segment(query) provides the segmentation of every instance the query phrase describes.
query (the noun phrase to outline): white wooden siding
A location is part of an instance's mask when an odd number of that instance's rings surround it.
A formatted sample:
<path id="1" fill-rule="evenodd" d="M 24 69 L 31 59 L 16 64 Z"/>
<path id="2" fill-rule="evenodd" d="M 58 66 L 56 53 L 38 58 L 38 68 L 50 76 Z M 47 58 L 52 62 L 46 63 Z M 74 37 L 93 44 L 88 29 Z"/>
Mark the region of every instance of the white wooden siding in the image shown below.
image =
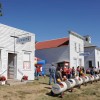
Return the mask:
<path id="1" fill-rule="evenodd" d="M 32 33 L 26 31 L 11 27 L 6 25 L 0 24 L 0 48 L 2 53 L 1 55 L 2 59 L 1 57 L 2 61 L 2 69 L 1 69 L 2 71 L 0 73 L 1 73 L 5 70 L 7 70 L 8 66 L 8 53 L 14 53 L 14 38 L 10 36 L 15 36 L 13 35 L 17 36 L 20 35 L 19 38 L 27 36 L 31 36 L 31 42 L 28 42 L 24 44 L 16 44 L 16 41 L 15 44 L 15 53 L 17 53 L 17 71 L 16 75 L 17 73 L 16 77 L 17 79 L 21 79 L 22 77 L 22 76 L 19 72 L 18 70 L 20 69 L 20 71 L 24 74 L 28 75 L 29 76 L 29 80 L 33 80 L 34 78 L 34 63 L 33 65 L 34 60 L 35 52 L 34 54 L 35 50 L 35 35 Z M 31 68 L 33 68 L 29 71 L 26 71 L 22 70 L 23 66 L 23 55 L 25 51 L 26 51 L 30 52 L 31 56 L 30 55 L 31 64 Z M 4 73 L 7 77 L 7 73 L 8 72 Z M 25 36 L 21 34 L 26 34 Z M 26 33 L 29 33 L 27 34 Z"/>
<path id="2" fill-rule="evenodd" d="M 70 47 L 70 67 L 75 67 L 76 68 L 77 66 L 79 66 L 79 60 L 81 59 L 82 62 L 81 62 L 82 64 L 81 64 L 84 67 L 84 57 L 79 55 L 81 52 L 84 52 L 84 42 L 82 38 L 80 38 L 80 36 L 78 36 L 78 34 L 77 35 L 74 35 L 74 33 L 73 34 L 71 33 L 69 34 L 70 42 L 69 44 L 70 46 L 69 47 Z M 80 49 L 81 51 L 79 51 Z M 76 47 L 75 47 L 76 44 Z M 75 49 L 75 48 L 77 48 Z M 76 64 L 75 63 L 76 62 Z M 76 33 L 75 33 L 76 34 Z"/>
<path id="3" fill-rule="evenodd" d="M 55 63 L 63 61 L 67 61 L 65 60 L 69 61 L 69 46 L 60 46 L 62 47 L 52 48 L 48 49 L 36 50 L 36 57 L 38 57 L 42 59 L 46 60 L 46 63 L 51 64 L 51 63 Z"/>
<path id="4" fill-rule="evenodd" d="M 69 46 L 61 46 L 61 47 L 46 49 L 40 50 L 36 50 L 36 57 L 38 57 L 42 59 L 46 60 L 46 65 L 45 66 L 46 70 L 46 74 L 49 74 L 49 71 L 48 70 L 52 63 L 57 63 L 58 62 L 65 61 L 69 61 Z M 55 64 L 55 65 L 56 65 L 57 64 Z"/>
<path id="5" fill-rule="evenodd" d="M 85 68 L 88 69 L 89 67 L 89 61 L 92 61 L 92 66 L 95 66 L 95 47 L 86 47 L 88 48 L 84 48 L 86 49 L 83 51 L 88 52 L 91 54 L 88 56 L 86 56 L 84 57 L 85 61 L 84 59 L 85 64 Z"/>

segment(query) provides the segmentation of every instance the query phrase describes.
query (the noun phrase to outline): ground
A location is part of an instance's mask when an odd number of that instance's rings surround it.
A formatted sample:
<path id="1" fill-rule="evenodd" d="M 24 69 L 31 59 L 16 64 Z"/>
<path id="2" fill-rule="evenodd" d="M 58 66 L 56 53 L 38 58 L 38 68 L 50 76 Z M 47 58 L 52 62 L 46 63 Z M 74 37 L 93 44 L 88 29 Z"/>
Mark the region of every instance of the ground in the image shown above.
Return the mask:
<path id="1" fill-rule="evenodd" d="M 93 84 L 88 83 L 87 86 L 82 85 L 80 89 L 76 88 L 74 88 L 73 92 L 67 92 L 69 91 L 64 92 L 64 97 L 62 98 L 59 97 L 61 96 L 56 96 L 54 97 L 50 95 L 50 93 L 52 85 L 48 85 L 48 81 L 49 81 L 48 77 L 44 78 L 42 76 L 40 80 L 36 80 L 32 82 L 26 83 L 28 84 L 21 85 L 11 86 L 7 85 L 3 86 L 0 86 L 0 100 L 100 100 L 100 81 L 96 82 L 93 82 Z"/>

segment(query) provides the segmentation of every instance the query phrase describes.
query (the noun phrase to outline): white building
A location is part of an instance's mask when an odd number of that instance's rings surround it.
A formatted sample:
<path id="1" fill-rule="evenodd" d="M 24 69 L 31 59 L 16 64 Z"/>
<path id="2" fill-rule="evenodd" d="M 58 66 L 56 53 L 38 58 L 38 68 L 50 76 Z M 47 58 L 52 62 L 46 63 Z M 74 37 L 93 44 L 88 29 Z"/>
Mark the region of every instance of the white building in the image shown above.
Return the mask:
<path id="1" fill-rule="evenodd" d="M 79 55 L 82 53 L 84 53 L 84 38 L 80 35 L 74 32 L 69 32 L 69 36 L 70 42 L 69 46 L 70 52 L 70 66 L 73 67 L 74 66 L 75 67 L 80 66 L 84 67 L 84 56 Z"/>
<path id="2" fill-rule="evenodd" d="M 82 52 L 84 52 L 84 38 L 78 34 L 74 32 L 70 31 L 69 33 L 69 37 L 68 38 L 64 37 L 66 38 L 63 38 L 52 40 L 45 41 L 36 43 L 36 57 L 38 57 L 42 59 L 46 60 L 46 64 L 47 72 L 48 74 L 48 70 L 52 63 L 58 64 L 58 66 L 62 66 L 66 63 L 68 66 L 73 67 L 73 65 L 76 69 L 77 66 L 84 66 L 84 56 L 82 56 L 78 55 Z"/>
<path id="3" fill-rule="evenodd" d="M 0 75 L 6 76 L 7 79 L 16 79 L 21 80 L 21 79 L 23 75 L 27 75 L 29 80 L 34 80 L 34 63 L 33 65 L 34 61 L 35 45 L 35 35 L 32 33 L 26 31 L 11 27 L 6 25 L 0 24 Z"/>
<path id="4" fill-rule="evenodd" d="M 87 56 L 85 56 L 84 60 L 85 58 L 85 68 L 88 69 L 88 68 L 93 66 L 94 67 L 98 68 L 100 65 L 100 48 L 99 48 L 96 46 L 92 44 L 91 45 L 91 40 L 90 36 L 85 36 L 85 41 L 84 50 L 85 52 L 89 52 L 89 55 Z"/>

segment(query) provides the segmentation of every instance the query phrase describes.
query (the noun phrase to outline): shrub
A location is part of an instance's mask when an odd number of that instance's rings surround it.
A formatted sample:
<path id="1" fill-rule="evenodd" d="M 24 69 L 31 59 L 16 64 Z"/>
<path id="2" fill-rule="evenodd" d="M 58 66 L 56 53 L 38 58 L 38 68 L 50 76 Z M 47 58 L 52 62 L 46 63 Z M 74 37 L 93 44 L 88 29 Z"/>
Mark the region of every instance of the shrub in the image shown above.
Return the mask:
<path id="1" fill-rule="evenodd" d="M 25 75 L 21 78 L 24 80 L 28 80 L 28 76 Z"/>
<path id="2" fill-rule="evenodd" d="M 4 76 L 0 76 L 0 81 L 5 81 L 6 79 L 6 77 Z"/>

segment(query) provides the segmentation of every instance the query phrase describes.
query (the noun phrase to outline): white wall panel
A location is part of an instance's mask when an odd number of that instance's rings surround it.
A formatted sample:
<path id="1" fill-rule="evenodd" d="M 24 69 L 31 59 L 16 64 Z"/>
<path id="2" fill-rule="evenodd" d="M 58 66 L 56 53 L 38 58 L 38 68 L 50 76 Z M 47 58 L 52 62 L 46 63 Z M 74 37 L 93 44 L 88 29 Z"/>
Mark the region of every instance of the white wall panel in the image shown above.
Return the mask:
<path id="1" fill-rule="evenodd" d="M 79 67 L 79 61 L 81 58 L 82 62 L 82 66 L 84 66 L 84 57 L 79 55 L 81 54 L 80 53 L 84 52 L 84 42 L 82 38 L 82 36 L 81 36 L 76 33 L 71 33 L 71 31 L 69 35 L 70 39 L 70 44 L 69 42 L 70 46 L 69 45 L 70 49 L 70 67 L 75 67 L 75 69 L 78 65 Z M 75 48 L 75 42 L 76 44 L 76 51 Z M 77 64 L 75 64 L 76 61 Z M 80 52 L 79 50 L 80 47 Z M 74 36 L 74 34 L 75 34 L 75 35 Z M 75 61 L 75 59 L 76 59 L 76 60 Z"/>
<path id="2" fill-rule="evenodd" d="M 35 49 L 35 35 L 32 33 L 26 31 L 11 27 L 6 25 L 0 24 L 0 48 L 2 48 L 2 68 L 3 68 L 7 69 L 8 65 L 7 67 L 8 59 L 8 53 L 14 53 L 14 38 L 10 36 L 14 36 L 14 35 L 19 37 L 20 38 L 28 36 L 31 36 L 31 42 L 28 42 L 24 44 L 17 44 L 15 41 L 15 53 L 17 53 L 17 77 L 15 78 L 20 79 L 22 78 L 22 75 L 18 72 L 19 68 L 20 70 L 23 74 L 27 74 L 29 76 L 29 80 L 33 80 L 34 78 L 34 66 L 33 61 L 34 63 Z M 30 52 L 31 56 L 30 54 L 31 68 L 31 70 L 30 71 L 26 71 L 22 70 L 23 66 L 23 53 L 27 51 Z M 2 69 L 3 71 L 5 70 L 3 69 Z"/>

